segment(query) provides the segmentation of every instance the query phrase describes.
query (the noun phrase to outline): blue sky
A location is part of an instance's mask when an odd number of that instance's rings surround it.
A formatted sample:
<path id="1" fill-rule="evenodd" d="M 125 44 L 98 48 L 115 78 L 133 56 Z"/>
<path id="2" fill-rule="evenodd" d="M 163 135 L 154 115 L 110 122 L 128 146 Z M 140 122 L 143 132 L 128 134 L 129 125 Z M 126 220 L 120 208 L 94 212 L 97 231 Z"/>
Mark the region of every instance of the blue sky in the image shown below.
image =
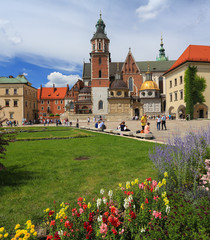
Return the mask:
<path id="1" fill-rule="evenodd" d="M 160 38 L 162 32 L 166 54 L 170 60 L 176 60 L 190 44 L 205 45 L 210 45 L 210 39 L 209 29 L 210 23 L 210 0 L 17 0 L 1 0 L 0 5 L 1 12 L 0 19 L 0 76 L 7 76 L 12 75 L 15 77 L 19 74 L 24 74 L 34 87 L 38 88 L 41 84 L 44 86 L 50 86 L 54 83 L 59 86 L 73 85 L 78 78 L 81 78 L 82 72 L 83 62 L 89 62 L 89 55 L 91 48 L 90 41 L 95 31 L 95 25 L 99 17 L 100 9 L 102 13 L 102 18 L 106 25 L 106 31 L 110 41 L 110 49 L 112 61 L 124 61 L 130 47 L 136 61 L 142 61 L 155 60 L 160 46 Z"/>

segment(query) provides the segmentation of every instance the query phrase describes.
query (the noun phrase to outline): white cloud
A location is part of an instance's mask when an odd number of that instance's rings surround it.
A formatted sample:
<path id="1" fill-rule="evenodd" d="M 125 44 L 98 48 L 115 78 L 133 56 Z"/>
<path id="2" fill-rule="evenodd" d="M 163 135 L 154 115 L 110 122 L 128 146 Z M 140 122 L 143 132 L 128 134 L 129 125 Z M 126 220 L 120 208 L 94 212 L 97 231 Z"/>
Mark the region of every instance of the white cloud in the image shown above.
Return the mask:
<path id="1" fill-rule="evenodd" d="M 53 72 L 51 73 L 47 76 L 48 82 L 49 83 L 45 84 L 45 87 L 52 87 L 54 83 L 56 85 L 54 86 L 61 87 L 65 87 L 68 83 L 70 87 L 76 83 L 79 78 L 80 80 L 80 76 L 78 75 L 63 75 L 62 73 L 58 72 Z"/>
<path id="2" fill-rule="evenodd" d="M 28 76 L 28 73 L 24 72 L 23 71 L 22 75 L 27 76 Z"/>
<path id="3" fill-rule="evenodd" d="M 162 11 L 166 8 L 168 4 L 168 0 L 148 0 L 148 4 L 144 6 L 140 6 L 136 11 L 138 15 L 139 18 L 143 21 L 144 21 L 156 18 L 160 13 Z"/>

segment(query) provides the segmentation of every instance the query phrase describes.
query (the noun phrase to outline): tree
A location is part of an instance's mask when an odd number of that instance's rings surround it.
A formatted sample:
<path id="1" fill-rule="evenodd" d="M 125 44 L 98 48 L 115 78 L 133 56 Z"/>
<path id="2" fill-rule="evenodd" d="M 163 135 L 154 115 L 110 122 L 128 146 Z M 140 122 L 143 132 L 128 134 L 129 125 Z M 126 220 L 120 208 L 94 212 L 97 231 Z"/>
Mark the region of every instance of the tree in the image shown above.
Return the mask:
<path id="1" fill-rule="evenodd" d="M 205 102 L 205 98 L 203 94 L 206 88 L 206 82 L 205 78 L 201 77 L 197 75 L 197 67 L 193 66 L 189 66 L 186 70 L 185 72 L 184 81 L 184 87 L 185 95 L 184 100 L 186 104 L 186 114 L 190 114 L 190 118 L 193 119 L 194 107 L 195 104 L 198 103 L 202 104 L 201 103 Z"/>

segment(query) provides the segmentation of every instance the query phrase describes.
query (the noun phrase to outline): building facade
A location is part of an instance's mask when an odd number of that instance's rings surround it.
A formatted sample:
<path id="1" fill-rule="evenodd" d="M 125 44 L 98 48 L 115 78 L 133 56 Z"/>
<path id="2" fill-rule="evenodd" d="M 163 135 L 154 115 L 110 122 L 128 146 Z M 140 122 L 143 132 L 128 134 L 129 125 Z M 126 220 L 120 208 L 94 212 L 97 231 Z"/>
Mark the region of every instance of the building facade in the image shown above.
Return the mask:
<path id="1" fill-rule="evenodd" d="M 173 65 L 164 75 L 166 79 L 166 93 L 167 91 L 166 100 L 166 113 L 176 116 L 176 118 L 181 119 L 186 117 L 186 105 L 184 101 L 184 78 L 185 72 L 188 66 L 193 66 L 197 67 L 197 72 L 198 76 L 205 78 L 207 87 L 205 90 L 204 95 L 206 101 L 202 104 L 197 103 L 194 107 L 194 118 L 210 118 L 210 58 L 210 46 L 190 45 L 183 53 Z"/>
<path id="2" fill-rule="evenodd" d="M 37 121 L 38 119 L 38 114 L 37 93 L 37 89 L 31 86 L 31 84 L 26 78 L 24 75 L 18 75 L 15 79 L 13 76 L 5 77 L 0 77 L 0 104 L 2 107 L 7 106 L 2 110 L 5 118 L 6 118 L 10 121 L 16 121 L 16 123 L 20 124 L 24 122 L 28 122 L 30 121 L 33 123 Z"/>
<path id="3" fill-rule="evenodd" d="M 47 119 L 55 117 L 59 118 L 59 116 L 65 112 L 65 97 L 69 88 L 68 84 L 67 87 L 59 87 L 57 88 L 53 83 L 53 87 L 42 87 L 42 84 L 41 86 L 38 90 L 37 95 L 38 104 L 39 118 L 42 122 L 45 119 Z"/>

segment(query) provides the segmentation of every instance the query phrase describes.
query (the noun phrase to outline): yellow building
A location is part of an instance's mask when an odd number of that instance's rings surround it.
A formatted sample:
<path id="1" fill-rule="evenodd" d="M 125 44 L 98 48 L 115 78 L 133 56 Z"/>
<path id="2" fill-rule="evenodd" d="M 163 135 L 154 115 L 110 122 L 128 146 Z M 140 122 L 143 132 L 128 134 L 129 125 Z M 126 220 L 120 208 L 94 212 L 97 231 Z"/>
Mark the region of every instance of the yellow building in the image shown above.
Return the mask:
<path id="1" fill-rule="evenodd" d="M 164 75 L 166 80 L 166 114 L 169 115 L 176 116 L 177 119 L 181 119 L 186 117 L 186 113 L 185 111 L 186 105 L 184 101 L 184 76 L 186 69 L 190 66 L 197 66 L 197 75 L 205 78 L 207 86 L 205 90 L 204 95 L 206 101 L 202 104 L 196 104 L 194 107 L 194 118 L 206 118 L 210 119 L 210 46 L 193 45 L 189 45 L 188 47 L 178 59 L 172 66 Z"/>
<path id="2" fill-rule="evenodd" d="M 0 77 L 0 103 L 1 107 L 7 106 L 2 110 L 1 117 L 7 118 L 10 121 L 14 122 L 14 121 L 18 122 L 19 126 L 22 122 L 27 121 L 27 122 L 31 121 L 33 122 L 38 119 L 38 115 L 37 94 L 37 89 L 31 86 L 31 83 L 26 79 L 24 75 L 18 75 L 15 79 L 13 76 L 5 77 Z"/>

